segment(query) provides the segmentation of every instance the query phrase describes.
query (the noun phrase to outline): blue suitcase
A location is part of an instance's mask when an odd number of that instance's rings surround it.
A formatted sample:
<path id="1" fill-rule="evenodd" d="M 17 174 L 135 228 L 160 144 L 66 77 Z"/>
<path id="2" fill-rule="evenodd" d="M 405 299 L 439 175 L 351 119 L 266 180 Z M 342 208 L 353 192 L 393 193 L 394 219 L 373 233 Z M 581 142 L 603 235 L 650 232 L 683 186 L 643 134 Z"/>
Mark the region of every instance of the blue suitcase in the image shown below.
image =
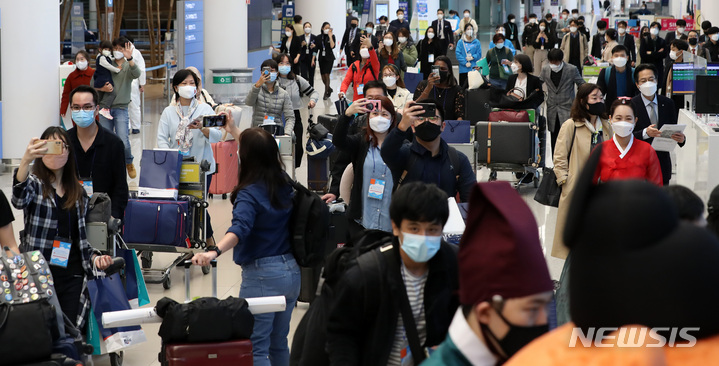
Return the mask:
<path id="1" fill-rule="evenodd" d="M 191 244 L 188 235 L 190 228 L 191 216 L 188 211 L 189 202 L 185 201 L 130 199 L 126 208 L 123 232 L 123 238 L 126 243 L 165 245 L 191 248 Z"/>

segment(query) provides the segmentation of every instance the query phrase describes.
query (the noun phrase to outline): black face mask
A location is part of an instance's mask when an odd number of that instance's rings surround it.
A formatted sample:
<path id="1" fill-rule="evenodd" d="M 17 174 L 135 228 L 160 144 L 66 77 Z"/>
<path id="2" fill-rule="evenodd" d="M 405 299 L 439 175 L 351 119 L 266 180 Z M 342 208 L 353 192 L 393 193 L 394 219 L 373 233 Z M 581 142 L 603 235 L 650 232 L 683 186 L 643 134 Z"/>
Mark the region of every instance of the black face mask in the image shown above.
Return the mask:
<path id="1" fill-rule="evenodd" d="M 441 128 L 440 126 L 429 121 L 426 121 L 421 124 L 415 127 L 415 136 L 420 139 L 426 142 L 434 141 L 441 133 Z"/>
<path id="2" fill-rule="evenodd" d="M 588 110 L 591 115 L 598 116 L 602 115 L 605 111 L 605 103 L 601 102 L 600 102 L 592 104 L 588 104 Z"/>
<path id="3" fill-rule="evenodd" d="M 501 359 L 500 364 L 510 358 L 526 345 L 549 331 L 549 324 L 533 326 L 518 326 L 508 322 L 500 312 L 496 312 L 500 317 L 510 328 L 508 332 L 503 339 L 499 340 L 489 328 L 488 325 L 480 323 L 480 327 L 485 338 L 491 338 L 498 343 L 504 355 L 500 355 L 488 339 L 487 342 L 490 349 Z"/>
<path id="4" fill-rule="evenodd" d="M 357 24 L 352 23 L 351 26 L 351 28 L 356 28 L 357 26 Z"/>
<path id="5" fill-rule="evenodd" d="M 442 71 L 440 70 L 439 74 L 440 78 L 440 82 L 444 82 L 448 79 L 449 73 L 448 71 Z"/>
<path id="6" fill-rule="evenodd" d="M 689 38 L 688 40 L 690 45 L 695 46 L 698 44 L 698 39 L 696 38 Z"/>

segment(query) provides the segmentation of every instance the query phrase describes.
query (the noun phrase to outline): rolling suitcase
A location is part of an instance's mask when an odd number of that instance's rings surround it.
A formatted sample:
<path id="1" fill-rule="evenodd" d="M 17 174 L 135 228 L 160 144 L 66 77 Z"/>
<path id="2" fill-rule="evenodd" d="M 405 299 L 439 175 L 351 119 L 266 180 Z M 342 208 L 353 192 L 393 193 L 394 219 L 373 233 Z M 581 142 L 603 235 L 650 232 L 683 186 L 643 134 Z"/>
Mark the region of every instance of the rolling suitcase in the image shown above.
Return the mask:
<path id="1" fill-rule="evenodd" d="M 329 189 L 329 158 L 319 158 L 321 159 L 307 158 L 307 165 L 308 174 L 307 188 L 316 192 L 326 193 Z"/>
<path id="2" fill-rule="evenodd" d="M 527 166 L 535 163 L 538 156 L 538 143 L 536 126 L 531 123 L 485 122 L 478 122 L 475 127 L 476 135 L 475 140 L 478 146 L 477 155 L 477 163 L 485 165 L 496 164 L 511 164 Z"/>
<path id="3" fill-rule="evenodd" d="M 238 157 L 238 144 L 234 139 L 229 141 L 223 141 L 212 144 L 213 155 L 216 163 L 216 171 L 212 178 L 212 181 L 209 188 L 209 194 L 222 194 L 224 199 L 227 193 L 230 193 L 238 185 L 238 168 L 239 164 Z"/>
<path id="4" fill-rule="evenodd" d="M 490 105 L 491 92 L 490 89 L 472 89 L 467 91 L 465 109 L 465 120 L 469 120 L 473 124 L 480 121 L 487 121 L 490 113 L 492 109 Z"/>
<path id="5" fill-rule="evenodd" d="M 347 230 L 348 225 L 346 216 L 344 212 L 332 212 L 330 215 L 330 224 L 328 236 L 327 245 L 325 252 L 327 257 L 336 249 L 344 246 L 347 240 Z M 298 301 L 312 303 L 317 294 L 317 290 L 321 273 L 322 265 L 315 267 L 301 267 L 301 286 Z"/>
<path id="6" fill-rule="evenodd" d="M 213 366 L 218 365 L 249 366 L 253 365 L 253 361 L 252 344 L 250 340 L 235 340 L 231 341 L 214 343 L 189 343 L 166 345 L 166 358 L 168 366 Z"/>
<path id="7" fill-rule="evenodd" d="M 317 118 L 317 123 L 321 124 L 323 126 L 328 129 L 329 133 L 335 134 L 334 133 L 334 131 L 336 127 L 338 120 L 338 115 L 336 114 L 322 114 L 324 115 L 319 115 Z"/>

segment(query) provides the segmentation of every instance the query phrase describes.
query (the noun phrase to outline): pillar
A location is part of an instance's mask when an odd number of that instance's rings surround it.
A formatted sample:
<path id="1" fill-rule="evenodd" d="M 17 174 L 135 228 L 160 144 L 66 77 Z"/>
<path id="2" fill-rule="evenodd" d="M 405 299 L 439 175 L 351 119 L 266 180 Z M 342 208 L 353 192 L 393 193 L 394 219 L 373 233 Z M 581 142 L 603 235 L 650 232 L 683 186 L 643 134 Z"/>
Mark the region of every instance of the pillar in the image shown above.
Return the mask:
<path id="1" fill-rule="evenodd" d="M 248 55 L 247 22 L 248 18 L 247 5 L 245 1 L 204 1 L 204 26 L 205 80 L 204 85 L 211 86 L 212 74 L 210 69 L 227 69 L 246 68 L 248 64 L 247 53 Z"/>
<path id="2" fill-rule="evenodd" d="M 32 1 L 0 0 L 0 25 L 2 29 L 0 51 L 2 102 L 2 159 L 18 159 L 22 157 L 31 138 L 40 136 L 47 126 L 59 126 L 60 86 L 59 76 L 60 56 L 60 8 L 57 1 Z M 22 57 L 23 53 L 28 51 L 29 41 L 32 45 L 32 57 Z M 33 21 L 28 23 L 29 15 Z"/>
<path id="3" fill-rule="evenodd" d="M 295 8 L 295 14 L 303 16 L 303 22 L 309 22 L 312 24 L 313 34 L 320 34 L 323 22 L 329 22 L 336 40 L 336 46 L 334 50 L 337 56 L 340 51 L 340 46 L 346 27 L 346 1 L 335 0 L 331 1 L 303 0 L 297 0 L 294 2 Z M 389 14 L 388 18 L 391 22 L 396 16 L 396 11 L 398 7 L 398 2 L 390 1 Z M 364 23 L 361 22 L 360 29 L 364 29 Z M 369 20 L 374 23 L 376 20 Z"/>
<path id="4" fill-rule="evenodd" d="M 98 15 L 97 6 L 96 2 L 91 0 L 90 2 L 89 0 L 89 22 L 88 27 L 91 29 L 98 29 Z M 139 10 L 137 14 L 140 14 Z"/>

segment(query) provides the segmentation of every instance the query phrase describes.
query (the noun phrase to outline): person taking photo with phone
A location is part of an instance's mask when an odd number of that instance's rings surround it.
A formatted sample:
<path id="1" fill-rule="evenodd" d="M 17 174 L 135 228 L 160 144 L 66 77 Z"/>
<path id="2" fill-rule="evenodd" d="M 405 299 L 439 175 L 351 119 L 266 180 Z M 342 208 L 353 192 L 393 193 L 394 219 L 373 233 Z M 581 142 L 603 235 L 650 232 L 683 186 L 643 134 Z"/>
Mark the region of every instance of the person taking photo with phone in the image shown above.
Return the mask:
<path id="1" fill-rule="evenodd" d="M 380 63 L 376 52 L 369 37 L 361 36 L 361 45 L 359 49 L 360 60 L 355 61 L 350 67 L 343 80 L 338 97 L 343 99 L 351 83 L 353 87 L 353 102 L 364 97 L 364 84 L 370 81 L 379 79 Z"/>
<path id="2" fill-rule="evenodd" d="M 453 67 L 451 60 L 446 56 L 439 56 L 434 62 L 433 67 L 433 71 L 427 80 L 423 80 L 418 84 L 414 93 L 414 100 L 432 99 L 443 106 L 443 117 L 447 120 L 462 120 L 464 116 L 465 106 L 465 90 L 457 81 L 452 71 Z"/>
<path id="3" fill-rule="evenodd" d="M 292 101 L 289 93 L 281 87 L 277 79 L 279 75 L 277 62 L 272 59 L 267 59 L 261 65 L 261 72 L 259 80 L 255 83 L 245 99 L 245 104 L 253 108 L 252 123 L 252 127 L 258 127 L 262 125 L 276 125 L 275 133 L 279 134 L 283 129 L 282 117 L 284 116 L 285 120 L 284 125 L 284 134 L 290 136 L 295 136 L 293 132 L 295 123 L 295 118 Z"/>

